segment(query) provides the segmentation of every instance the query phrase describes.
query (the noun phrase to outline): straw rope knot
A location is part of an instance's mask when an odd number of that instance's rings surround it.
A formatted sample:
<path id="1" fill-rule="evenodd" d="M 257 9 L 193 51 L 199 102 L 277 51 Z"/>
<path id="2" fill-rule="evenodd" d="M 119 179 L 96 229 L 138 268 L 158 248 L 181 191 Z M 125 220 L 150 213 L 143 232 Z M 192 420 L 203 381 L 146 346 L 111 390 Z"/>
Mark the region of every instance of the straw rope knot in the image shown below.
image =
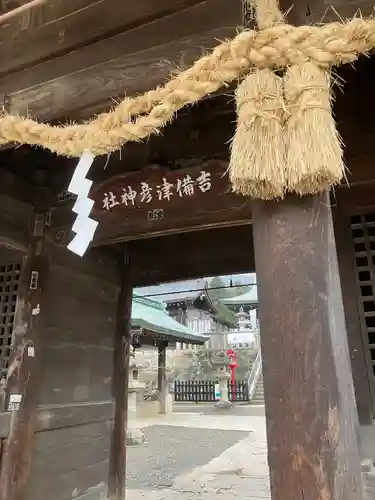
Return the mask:
<path id="1" fill-rule="evenodd" d="M 272 50 L 276 48 L 279 56 L 278 63 L 271 67 L 277 68 L 281 61 L 286 62 L 286 69 L 282 79 L 271 72 L 266 73 L 258 72 L 245 78 L 240 87 L 241 91 L 236 94 L 238 120 L 236 133 L 232 145 L 229 173 L 234 191 L 262 199 L 282 198 L 286 192 L 295 192 L 301 195 L 318 192 L 340 182 L 344 175 L 343 152 L 331 111 L 331 104 L 329 68 L 334 56 L 346 62 L 354 46 L 344 45 L 336 33 L 343 29 L 340 23 L 330 25 L 326 30 L 311 30 L 308 26 L 293 30 L 282 22 L 282 17 L 277 5 L 277 0 L 258 0 L 256 5 L 259 28 L 263 29 L 257 43 L 264 43 L 263 37 L 268 37 L 268 58 L 274 57 Z M 352 22 L 351 35 L 353 40 L 363 39 L 363 23 Z M 263 98 L 265 89 L 273 86 L 278 89 L 272 100 Z M 256 85 L 259 99 L 252 95 L 252 103 L 249 96 Z M 366 49 L 364 40 L 362 48 Z"/>

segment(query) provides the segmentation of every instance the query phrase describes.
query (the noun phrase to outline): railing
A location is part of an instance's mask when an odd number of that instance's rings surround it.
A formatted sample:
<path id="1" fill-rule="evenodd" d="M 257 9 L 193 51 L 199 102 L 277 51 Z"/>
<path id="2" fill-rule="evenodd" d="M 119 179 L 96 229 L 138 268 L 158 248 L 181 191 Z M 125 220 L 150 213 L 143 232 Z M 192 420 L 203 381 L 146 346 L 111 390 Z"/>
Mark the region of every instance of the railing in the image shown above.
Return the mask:
<path id="1" fill-rule="evenodd" d="M 209 380 L 189 380 L 181 381 L 179 380 L 174 382 L 174 398 L 176 402 L 215 402 L 215 381 Z"/>
<path id="2" fill-rule="evenodd" d="M 174 400 L 177 402 L 193 402 L 197 403 L 202 402 L 216 402 L 215 391 L 215 387 L 218 381 L 212 380 L 189 380 L 181 381 L 179 380 L 174 382 Z M 228 392 L 229 400 L 239 402 L 248 402 L 248 398 L 247 383 L 244 381 L 236 380 L 234 388 L 229 380 L 228 382 Z"/>
<path id="3" fill-rule="evenodd" d="M 262 362 L 261 351 L 259 348 L 257 355 L 257 356 L 254 362 L 247 382 L 248 384 L 248 393 L 249 401 L 253 401 L 252 400 L 254 396 L 257 384 L 262 373 Z"/>

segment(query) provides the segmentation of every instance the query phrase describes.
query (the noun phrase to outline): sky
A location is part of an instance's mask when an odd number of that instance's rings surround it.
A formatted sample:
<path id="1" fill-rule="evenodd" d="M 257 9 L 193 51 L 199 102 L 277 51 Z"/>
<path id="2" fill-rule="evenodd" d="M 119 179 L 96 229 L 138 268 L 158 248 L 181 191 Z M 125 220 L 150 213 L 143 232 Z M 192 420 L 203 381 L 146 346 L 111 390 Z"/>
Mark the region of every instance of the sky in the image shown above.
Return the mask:
<path id="1" fill-rule="evenodd" d="M 187 280 L 162 284 L 158 285 L 138 288 L 134 290 L 135 293 L 143 296 L 154 297 L 162 300 L 170 294 L 180 293 L 183 295 L 188 291 L 194 294 L 194 291 L 199 291 L 203 289 L 205 285 L 205 282 L 209 282 L 213 277 L 207 277 L 191 280 Z M 230 282 L 238 282 L 244 285 L 252 285 L 256 284 L 256 277 L 255 273 L 249 273 L 245 274 L 239 274 L 220 276 L 225 285 L 230 285 Z"/>

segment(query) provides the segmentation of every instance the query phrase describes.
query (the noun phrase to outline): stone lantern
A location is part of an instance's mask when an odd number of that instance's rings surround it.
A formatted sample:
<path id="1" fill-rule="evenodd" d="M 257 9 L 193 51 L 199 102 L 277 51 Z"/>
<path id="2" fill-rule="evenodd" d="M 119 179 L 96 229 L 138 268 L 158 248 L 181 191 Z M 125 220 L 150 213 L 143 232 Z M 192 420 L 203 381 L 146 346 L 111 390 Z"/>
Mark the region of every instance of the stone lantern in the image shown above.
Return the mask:
<path id="1" fill-rule="evenodd" d="M 137 418 L 137 394 L 142 392 L 145 386 L 144 384 L 139 381 L 139 371 L 140 365 L 136 363 L 135 355 L 130 361 L 129 368 L 128 403 L 128 414 L 127 437 L 127 445 L 139 445 L 145 443 L 145 436 L 139 425 Z"/>
<path id="2" fill-rule="evenodd" d="M 217 374 L 216 375 L 219 382 L 219 387 L 220 399 L 215 403 L 215 407 L 219 409 L 229 409 L 233 406 L 229 399 L 228 382 L 230 375 L 227 369 L 227 359 L 226 355 L 224 351 L 220 351 L 212 356 L 212 365 L 216 367 Z"/>

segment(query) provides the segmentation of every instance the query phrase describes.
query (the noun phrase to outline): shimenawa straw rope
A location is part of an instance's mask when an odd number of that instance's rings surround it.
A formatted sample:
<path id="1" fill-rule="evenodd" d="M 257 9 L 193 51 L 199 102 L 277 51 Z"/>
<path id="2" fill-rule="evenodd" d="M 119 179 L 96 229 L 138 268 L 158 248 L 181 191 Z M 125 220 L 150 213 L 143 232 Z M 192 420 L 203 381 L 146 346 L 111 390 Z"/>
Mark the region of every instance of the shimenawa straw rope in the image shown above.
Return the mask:
<path id="1" fill-rule="evenodd" d="M 251 67 L 266 68 L 283 68 L 290 65 L 314 62 L 318 67 L 329 68 L 333 65 L 337 65 L 354 62 L 360 54 L 365 54 L 375 47 L 375 20 L 354 19 L 346 23 L 333 23 L 321 26 L 311 26 L 293 27 L 285 24 L 281 24 L 259 31 L 248 30 L 241 33 L 233 39 L 219 44 L 212 53 L 203 57 L 187 70 L 179 74 L 164 86 L 131 99 L 127 98 L 114 110 L 91 121 L 80 125 L 55 126 L 39 123 L 30 119 L 4 114 L 0 119 L 0 144 L 11 142 L 41 146 L 61 155 L 80 157 L 86 149 L 97 155 L 110 153 L 120 148 L 126 141 L 139 141 L 154 133 L 158 133 L 162 127 L 172 120 L 176 112 L 184 106 L 195 102 L 247 73 Z"/>

